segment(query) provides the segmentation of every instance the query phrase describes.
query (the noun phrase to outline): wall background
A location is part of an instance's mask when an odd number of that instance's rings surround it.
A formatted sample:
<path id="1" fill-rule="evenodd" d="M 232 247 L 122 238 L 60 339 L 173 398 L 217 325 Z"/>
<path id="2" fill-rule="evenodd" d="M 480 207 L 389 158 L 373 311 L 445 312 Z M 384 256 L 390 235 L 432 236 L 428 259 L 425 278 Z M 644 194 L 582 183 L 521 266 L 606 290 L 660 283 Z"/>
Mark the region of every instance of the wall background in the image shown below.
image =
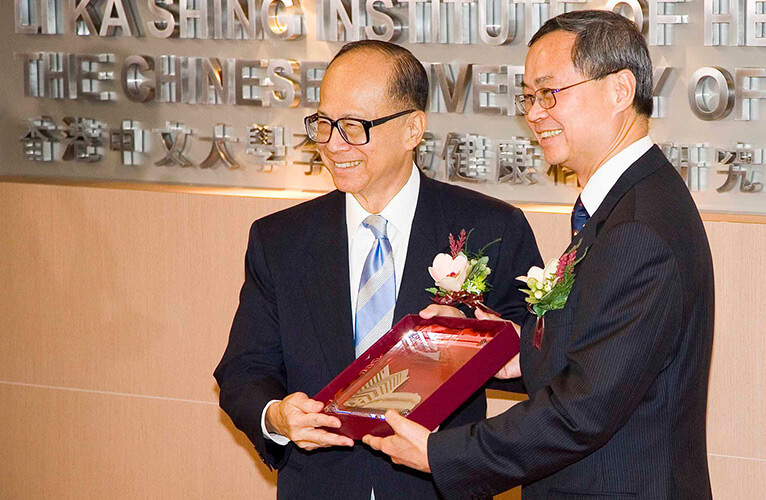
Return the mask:
<path id="1" fill-rule="evenodd" d="M 261 465 L 246 439 L 218 408 L 216 387 L 212 372 L 224 350 L 243 275 L 243 258 L 250 221 L 296 202 L 288 200 L 21 183 L 0 181 L 0 398 L 0 471 L 0 497 L 12 499 L 65 498 L 211 498 L 274 498 L 276 476 Z M 709 461 L 715 498 L 748 500 L 759 497 L 766 488 L 766 351 L 763 269 L 766 265 L 766 224 L 730 222 L 709 215 L 706 225 L 714 256 L 717 295 L 716 330 L 708 412 Z M 566 246 L 568 215 L 527 212 L 545 258 L 553 257 Z M 510 401 L 494 398 L 491 411 L 501 411 Z"/>

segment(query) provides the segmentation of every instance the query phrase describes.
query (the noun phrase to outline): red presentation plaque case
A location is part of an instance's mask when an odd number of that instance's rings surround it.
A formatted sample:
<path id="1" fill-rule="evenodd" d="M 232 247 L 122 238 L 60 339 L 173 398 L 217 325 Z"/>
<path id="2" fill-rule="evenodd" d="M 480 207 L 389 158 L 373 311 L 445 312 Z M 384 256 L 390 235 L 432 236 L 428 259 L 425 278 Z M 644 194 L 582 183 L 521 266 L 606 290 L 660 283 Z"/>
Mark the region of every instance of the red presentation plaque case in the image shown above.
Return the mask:
<path id="1" fill-rule="evenodd" d="M 393 433 L 384 416 L 386 409 L 393 408 L 414 421 L 432 430 L 437 426 L 485 383 L 519 351 L 519 337 L 511 322 L 439 317 L 426 320 L 416 315 L 409 315 L 404 318 L 324 388 L 313 398 L 325 404 L 324 412 L 338 417 L 342 423 L 342 428 L 328 430 L 359 440 L 366 434 L 385 436 Z"/>

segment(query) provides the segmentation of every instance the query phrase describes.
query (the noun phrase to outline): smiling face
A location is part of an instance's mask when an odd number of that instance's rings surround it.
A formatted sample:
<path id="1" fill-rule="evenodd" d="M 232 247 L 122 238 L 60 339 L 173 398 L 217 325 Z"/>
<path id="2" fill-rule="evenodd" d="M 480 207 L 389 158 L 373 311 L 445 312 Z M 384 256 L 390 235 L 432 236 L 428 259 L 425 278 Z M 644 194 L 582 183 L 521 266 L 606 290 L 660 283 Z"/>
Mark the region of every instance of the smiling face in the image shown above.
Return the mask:
<path id="1" fill-rule="evenodd" d="M 396 118 L 370 129 L 370 140 L 366 145 L 356 146 L 347 144 L 335 128 L 327 144 L 318 144 L 318 150 L 338 189 L 352 194 L 368 212 L 376 213 L 383 209 L 409 179 L 412 167 L 412 150 L 419 144 L 425 125 L 425 114 L 419 111 Z M 321 82 L 319 115 L 335 120 L 342 118 L 353 118 L 372 120 L 409 109 L 410 105 L 397 102 L 387 94 L 392 72 L 391 64 L 383 54 L 373 50 L 360 50 L 343 54 L 328 68 Z"/>
<path id="2" fill-rule="evenodd" d="M 562 165 L 576 172 L 581 181 L 601 163 L 619 132 L 620 126 L 617 109 L 610 103 L 608 86 L 610 77 L 591 81 L 557 93 L 555 106 L 546 110 L 535 103 L 526 116 L 527 123 L 536 136 L 542 148 L 547 162 L 554 165 Z M 555 89 L 565 87 L 589 79 L 575 68 L 571 58 L 575 35 L 565 31 L 555 31 L 545 35 L 533 44 L 528 53 L 525 64 L 524 93 L 531 94 L 541 88 Z"/>

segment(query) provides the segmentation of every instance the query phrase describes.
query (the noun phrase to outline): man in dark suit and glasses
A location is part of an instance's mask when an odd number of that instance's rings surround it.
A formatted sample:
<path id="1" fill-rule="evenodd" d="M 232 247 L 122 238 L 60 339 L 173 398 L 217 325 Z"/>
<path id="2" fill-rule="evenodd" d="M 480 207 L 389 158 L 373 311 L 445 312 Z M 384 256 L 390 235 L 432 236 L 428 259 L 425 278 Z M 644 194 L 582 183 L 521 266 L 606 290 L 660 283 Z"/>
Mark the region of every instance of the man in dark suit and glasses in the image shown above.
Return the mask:
<path id="1" fill-rule="evenodd" d="M 584 188 L 573 212 L 573 245 L 588 252 L 574 269 L 574 285 L 563 309 L 547 312 L 540 347 L 534 346 L 534 315 L 523 326 L 520 370 L 530 398 L 492 419 L 432 434 L 390 411 L 387 418 L 398 434 L 386 439 L 365 437 L 365 441 L 390 454 L 395 461 L 433 474 L 438 489 L 447 498 L 482 498 L 521 484 L 524 499 L 705 499 L 711 496 L 707 464 L 705 426 L 707 388 L 713 333 L 714 290 L 711 257 L 702 221 L 686 186 L 648 134 L 648 120 L 652 110 L 652 67 L 645 41 L 632 22 L 608 11 L 579 11 L 549 19 L 530 42 L 519 106 L 544 150 L 546 161 L 573 169 Z"/>
<path id="2" fill-rule="evenodd" d="M 321 83 L 319 110 L 305 119 L 308 136 L 314 140 L 338 190 L 259 220 L 252 225 L 246 257 L 245 279 L 226 351 L 215 372 L 220 388 L 220 403 L 237 427 L 245 432 L 266 464 L 278 470 L 278 497 L 338 499 L 438 498 L 431 476 L 393 464 L 388 457 L 352 440 L 318 429 L 340 425 L 336 418 L 320 413 L 322 403 L 309 400 L 405 314 L 415 313 L 431 303 L 426 289 L 434 284 L 427 270 L 438 253 L 448 252 L 448 235 L 473 228 L 469 243 L 474 250 L 500 237 L 503 241 L 487 248 L 493 288 L 486 296 L 486 305 L 520 322 L 525 315 L 524 297 L 512 279 L 541 261 L 532 232 L 519 209 L 474 192 L 425 178 L 413 164 L 413 150 L 420 142 L 426 127 L 427 76 L 423 67 L 407 49 L 383 42 L 367 41 L 346 44 L 330 64 Z M 443 427 L 456 426 L 486 418 L 486 399 L 482 389 L 444 422 Z"/>

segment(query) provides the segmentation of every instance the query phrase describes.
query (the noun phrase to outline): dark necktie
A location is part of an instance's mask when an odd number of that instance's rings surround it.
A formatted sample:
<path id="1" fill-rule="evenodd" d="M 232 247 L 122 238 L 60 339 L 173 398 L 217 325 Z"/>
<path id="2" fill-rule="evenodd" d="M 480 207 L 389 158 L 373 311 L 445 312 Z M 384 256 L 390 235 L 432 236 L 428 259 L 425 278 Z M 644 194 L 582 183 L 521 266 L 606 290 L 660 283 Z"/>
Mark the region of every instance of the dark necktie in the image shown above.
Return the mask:
<path id="1" fill-rule="evenodd" d="M 572 236 L 575 237 L 582 229 L 584 227 L 590 216 L 584 206 L 582 202 L 580 197 L 578 196 L 577 200 L 574 206 L 571 217 Z"/>

